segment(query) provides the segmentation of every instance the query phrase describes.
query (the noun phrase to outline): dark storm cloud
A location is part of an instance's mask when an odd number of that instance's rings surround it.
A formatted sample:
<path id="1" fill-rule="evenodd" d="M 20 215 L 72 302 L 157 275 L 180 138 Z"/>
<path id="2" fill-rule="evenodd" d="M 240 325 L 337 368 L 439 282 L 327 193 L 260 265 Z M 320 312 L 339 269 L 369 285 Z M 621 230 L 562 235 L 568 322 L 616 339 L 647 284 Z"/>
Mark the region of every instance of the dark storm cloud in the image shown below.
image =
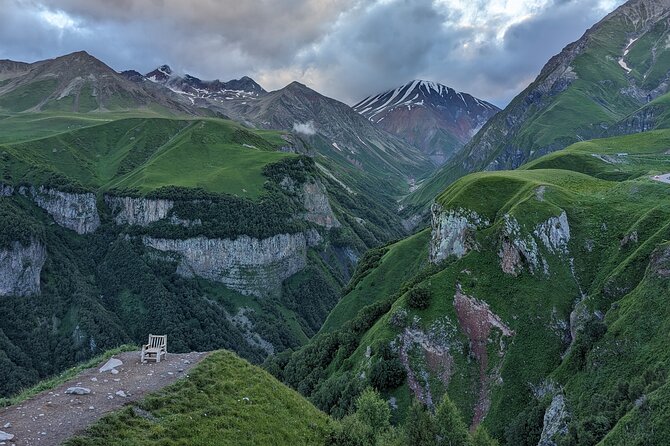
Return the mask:
<path id="1" fill-rule="evenodd" d="M 119 70 L 131 68 L 146 72 L 163 63 L 168 63 L 178 70 L 202 77 L 227 79 L 247 75 L 257 78 L 266 88 L 278 88 L 295 79 L 305 83 L 326 94 L 350 103 L 369 95 L 419 77 L 435 80 L 502 105 L 531 81 L 548 58 L 579 36 L 611 8 L 622 2 L 615 0 L 241 0 L 0 0 L 0 58 L 33 61 L 84 49 Z"/>
<path id="2" fill-rule="evenodd" d="M 471 5 L 463 10 L 452 10 L 451 6 L 459 1 L 436 2 L 429 0 L 399 1 L 374 5 L 350 14 L 350 18 L 328 36 L 321 47 L 314 50 L 313 59 L 308 62 L 324 76 L 318 83 L 332 86 L 336 95 L 361 99 L 369 94 L 396 86 L 414 78 L 434 80 L 492 101 L 502 106 L 532 81 L 546 61 L 569 43 L 580 37 L 588 28 L 605 15 L 597 0 L 586 0 L 533 2 L 542 5 L 518 23 L 510 27 L 501 35 L 500 30 L 505 29 L 508 16 L 500 13 L 481 23 L 477 16 L 472 24 L 466 16 L 470 11 L 481 10 L 483 15 L 492 1 L 469 1 Z"/>

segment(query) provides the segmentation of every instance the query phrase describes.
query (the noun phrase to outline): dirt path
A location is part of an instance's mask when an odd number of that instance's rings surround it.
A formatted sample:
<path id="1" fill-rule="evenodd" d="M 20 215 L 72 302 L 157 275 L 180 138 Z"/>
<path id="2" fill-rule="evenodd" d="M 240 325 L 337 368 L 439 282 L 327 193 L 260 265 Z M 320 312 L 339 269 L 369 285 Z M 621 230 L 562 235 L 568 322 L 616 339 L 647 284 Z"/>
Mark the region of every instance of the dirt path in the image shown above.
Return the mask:
<path id="1" fill-rule="evenodd" d="M 166 359 L 157 364 L 153 362 L 141 365 L 139 352 L 128 352 L 114 356 L 124 363 L 117 367 L 117 375 L 109 371 L 100 373 L 99 369 L 104 363 L 95 368 L 88 369 L 72 380 L 50 391 L 45 391 L 18 405 L 0 409 L 0 430 L 15 436 L 11 441 L 0 441 L 0 445 L 14 445 L 19 446 L 38 445 L 42 446 L 57 445 L 85 429 L 105 414 L 141 398 L 148 393 L 158 390 L 174 382 L 185 375 L 191 368 L 205 357 L 207 353 L 168 354 Z M 77 386 L 90 389 L 91 393 L 86 395 L 65 394 L 66 389 Z"/>

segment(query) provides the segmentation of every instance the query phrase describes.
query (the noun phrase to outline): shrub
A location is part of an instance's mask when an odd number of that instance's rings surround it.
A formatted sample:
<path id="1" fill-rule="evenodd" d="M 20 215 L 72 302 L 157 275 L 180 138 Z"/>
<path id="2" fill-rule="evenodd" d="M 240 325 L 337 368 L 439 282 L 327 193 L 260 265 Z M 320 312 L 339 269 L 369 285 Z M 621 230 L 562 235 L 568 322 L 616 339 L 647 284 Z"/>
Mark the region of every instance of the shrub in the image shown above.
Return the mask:
<path id="1" fill-rule="evenodd" d="M 382 359 L 373 365 L 370 374 L 370 381 L 373 387 L 381 391 L 390 390 L 394 389 L 401 385 L 405 380 L 406 374 L 405 368 L 399 358 L 395 357 L 390 359 Z"/>
<path id="2" fill-rule="evenodd" d="M 425 287 L 421 286 L 416 287 L 411 289 L 408 294 L 407 301 L 408 305 L 412 308 L 421 310 L 429 307 L 431 302 L 431 294 L 429 290 Z"/>

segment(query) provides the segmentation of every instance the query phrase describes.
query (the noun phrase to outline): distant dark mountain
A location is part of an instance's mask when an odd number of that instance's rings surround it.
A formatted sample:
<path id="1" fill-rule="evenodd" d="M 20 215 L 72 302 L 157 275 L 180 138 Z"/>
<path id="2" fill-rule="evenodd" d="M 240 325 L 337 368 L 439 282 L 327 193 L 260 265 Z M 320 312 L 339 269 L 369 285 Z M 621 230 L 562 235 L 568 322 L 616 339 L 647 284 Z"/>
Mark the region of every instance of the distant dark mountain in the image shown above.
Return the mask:
<path id="1" fill-rule="evenodd" d="M 132 82 L 128 71 L 125 75 L 118 73 L 102 62 L 85 52 L 81 51 L 53 59 L 31 63 L 8 61 L 0 61 L 0 108 L 11 112 L 38 111 L 49 111 L 87 112 L 98 110 L 121 110 L 156 106 L 173 111 L 190 113 L 194 112 L 187 100 L 171 92 L 148 83 Z"/>
<path id="2" fill-rule="evenodd" d="M 435 162 L 440 164 L 450 157 L 454 151 L 466 144 L 487 121 L 501 109 L 494 105 L 438 83 L 420 80 L 414 80 L 394 89 L 366 98 L 354 106 L 355 110 L 383 129 L 401 138 L 419 148 Z"/>
<path id="3" fill-rule="evenodd" d="M 143 76 L 147 80 L 165 86 L 174 92 L 182 95 L 190 100 L 192 104 L 196 104 L 206 106 L 205 102 L 212 101 L 215 103 L 238 99 L 252 99 L 267 92 L 261 86 L 248 76 L 224 82 L 219 80 L 205 81 L 193 76 L 187 74 L 183 76 L 176 75 L 168 65 L 163 65 Z"/>

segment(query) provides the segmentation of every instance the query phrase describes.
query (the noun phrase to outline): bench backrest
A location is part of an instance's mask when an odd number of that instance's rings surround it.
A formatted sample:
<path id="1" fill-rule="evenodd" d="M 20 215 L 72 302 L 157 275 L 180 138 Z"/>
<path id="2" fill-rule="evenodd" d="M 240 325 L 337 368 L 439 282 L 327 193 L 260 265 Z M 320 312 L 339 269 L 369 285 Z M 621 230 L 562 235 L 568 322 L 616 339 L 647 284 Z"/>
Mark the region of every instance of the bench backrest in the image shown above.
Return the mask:
<path id="1" fill-rule="evenodd" d="M 165 348 L 167 343 L 167 335 L 153 335 L 149 334 L 149 340 L 148 344 L 150 348 L 161 348 L 161 347 Z"/>

